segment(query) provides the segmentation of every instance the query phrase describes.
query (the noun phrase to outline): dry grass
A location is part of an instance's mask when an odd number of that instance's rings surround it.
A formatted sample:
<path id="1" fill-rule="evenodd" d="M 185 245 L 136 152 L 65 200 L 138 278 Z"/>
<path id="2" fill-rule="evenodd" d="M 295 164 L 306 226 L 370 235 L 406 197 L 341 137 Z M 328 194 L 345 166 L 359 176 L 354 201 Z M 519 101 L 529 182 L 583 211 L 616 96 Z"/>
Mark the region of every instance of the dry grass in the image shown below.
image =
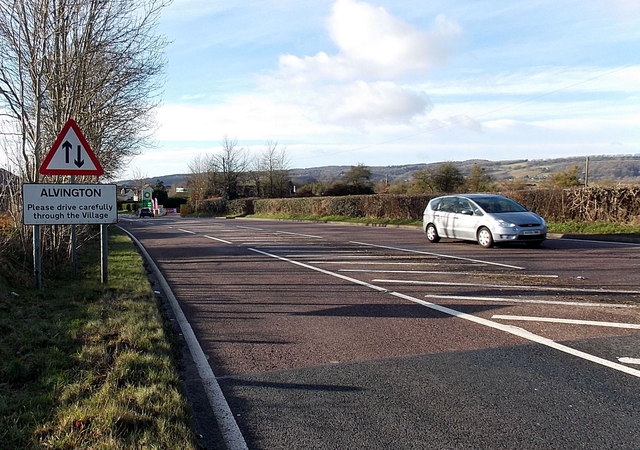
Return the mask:
<path id="1" fill-rule="evenodd" d="M 191 429 L 188 404 L 182 394 L 171 345 L 158 308 L 157 300 L 150 286 L 140 257 L 126 236 L 112 228 L 110 242 L 109 287 L 99 285 L 99 265 L 96 248 L 87 248 L 80 260 L 80 267 L 87 269 L 79 280 L 47 279 L 43 291 L 13 288 L 5 280 L 0 296 L 0 332 L 3 337 L 0 347 L 0 439 L 4 448 L 197 448 Z"/>

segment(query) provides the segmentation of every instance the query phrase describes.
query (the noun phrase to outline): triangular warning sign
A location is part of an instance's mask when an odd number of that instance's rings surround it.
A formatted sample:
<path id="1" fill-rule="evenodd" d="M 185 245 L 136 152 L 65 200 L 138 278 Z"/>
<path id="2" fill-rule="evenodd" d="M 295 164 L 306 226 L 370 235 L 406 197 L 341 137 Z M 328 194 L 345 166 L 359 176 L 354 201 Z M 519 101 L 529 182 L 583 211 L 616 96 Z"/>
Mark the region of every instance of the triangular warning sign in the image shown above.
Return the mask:
<path id="1" fill-rule="evenodd" d="M 104 170 L 90 147 L 76 122 L 70 118 L 65 124 L 49 152 L 45 158 L 39 170 L 40 174 L 51 175 L 94 175 L 98 176 L 103 174 Z"/>

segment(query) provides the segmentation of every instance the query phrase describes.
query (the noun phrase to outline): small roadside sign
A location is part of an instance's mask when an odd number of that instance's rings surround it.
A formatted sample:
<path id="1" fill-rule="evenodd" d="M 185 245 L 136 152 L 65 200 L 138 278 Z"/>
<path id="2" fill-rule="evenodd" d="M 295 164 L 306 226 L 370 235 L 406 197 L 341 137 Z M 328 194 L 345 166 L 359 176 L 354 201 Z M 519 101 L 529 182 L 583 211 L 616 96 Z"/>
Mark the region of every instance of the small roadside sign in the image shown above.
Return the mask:
<path id="1" fill-rule="evenodd" d="M 93 175 L 100 176 L 105 172 L 103 168 L 90 147 L 78 125 L 73 119 L 69 119 L 64 126 L 44 160 L 39 170 L 40 174 L 51 175 Z"/>
<path id="2" fill-rule="evenodd" d="M 23 184 L 23 225 L 62 225 L 85 224 L 104 224 L 117 223 L 118 219 L 117 210 L 116 185 L 98 184 Z"/>

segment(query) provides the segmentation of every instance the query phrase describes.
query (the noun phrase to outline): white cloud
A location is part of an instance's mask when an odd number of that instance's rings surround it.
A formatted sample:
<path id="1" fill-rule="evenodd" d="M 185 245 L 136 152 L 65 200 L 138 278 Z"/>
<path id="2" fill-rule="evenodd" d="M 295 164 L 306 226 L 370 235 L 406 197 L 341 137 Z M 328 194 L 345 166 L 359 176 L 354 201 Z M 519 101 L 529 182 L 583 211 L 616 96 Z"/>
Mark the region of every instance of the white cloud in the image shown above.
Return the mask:
<path id="1" fill-rule="evenodd" d="M 328 24 L 328 31 L 339 52 L 333 56 L 321 51 L 314 56 L 299 57 L 289 54 L 280 56 L 279 76 L 298 83 L 308 83 L 326 80 L 341 81 L 360 79 L 393 79 L 417 72 L 423 73 L 446 62 L 455 43 L 461 34 L 461 26 L 441 15 L 436 18 L 433 29 L 428 32 L 418 29 L 394 17 L 383 8 L 355 0 L 337 0 L 334 4 Z"/>

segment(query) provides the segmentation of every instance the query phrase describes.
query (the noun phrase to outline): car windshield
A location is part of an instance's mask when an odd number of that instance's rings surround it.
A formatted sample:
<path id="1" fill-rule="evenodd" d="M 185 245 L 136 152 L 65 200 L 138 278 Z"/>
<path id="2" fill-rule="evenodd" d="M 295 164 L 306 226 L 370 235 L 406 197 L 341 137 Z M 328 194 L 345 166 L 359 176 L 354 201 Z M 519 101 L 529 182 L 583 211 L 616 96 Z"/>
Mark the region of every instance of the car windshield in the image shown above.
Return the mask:
<path id="1" fill-rule="evenodd" d="M 481 207 L 486 213 L 498 213 L 521 212 L 525 212 L 528 210 L 518 203 L 507 198 L 485 197 L 473 198 L 473 201 Z"/>

